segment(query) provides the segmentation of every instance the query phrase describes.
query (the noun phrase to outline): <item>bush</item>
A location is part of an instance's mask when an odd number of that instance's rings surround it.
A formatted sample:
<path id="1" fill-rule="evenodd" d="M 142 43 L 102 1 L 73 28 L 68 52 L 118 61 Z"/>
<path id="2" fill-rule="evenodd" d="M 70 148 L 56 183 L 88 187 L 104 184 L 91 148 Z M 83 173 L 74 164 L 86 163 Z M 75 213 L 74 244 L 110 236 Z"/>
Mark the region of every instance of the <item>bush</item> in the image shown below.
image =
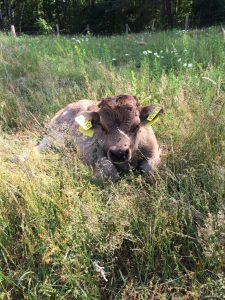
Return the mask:
<path id="1" fill-rule="evenodd" d="M 42 18 L 38 18 L 37 23 L 37 24 L 39 28 L 39 34 L 49 34 L 53 32 L 52 26 L 48 24 L 46 20 Z"/>

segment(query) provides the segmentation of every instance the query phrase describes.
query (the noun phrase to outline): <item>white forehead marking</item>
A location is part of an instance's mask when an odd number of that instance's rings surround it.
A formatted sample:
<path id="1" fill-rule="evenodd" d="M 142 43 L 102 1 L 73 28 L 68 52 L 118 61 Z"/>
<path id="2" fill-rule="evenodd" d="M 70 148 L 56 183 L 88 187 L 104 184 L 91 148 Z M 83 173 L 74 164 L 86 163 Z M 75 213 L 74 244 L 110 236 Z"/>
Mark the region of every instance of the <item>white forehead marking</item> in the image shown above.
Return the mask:
<path id="1" fill-rule="evenodd" d="M 129 136 L 122 131 L 123 130 L 118 129 L 119 132 L 128 139 L 130 140 Z"/>

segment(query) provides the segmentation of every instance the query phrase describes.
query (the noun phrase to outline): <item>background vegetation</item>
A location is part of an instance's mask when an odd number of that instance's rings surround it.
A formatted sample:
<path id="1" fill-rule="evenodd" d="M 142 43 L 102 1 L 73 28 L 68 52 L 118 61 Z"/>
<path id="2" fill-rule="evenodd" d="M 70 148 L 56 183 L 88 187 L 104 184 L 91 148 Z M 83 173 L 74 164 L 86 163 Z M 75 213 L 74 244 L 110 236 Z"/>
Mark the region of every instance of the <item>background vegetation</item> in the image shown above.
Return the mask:
<path id="1" fill-rule="evenodd" d="M 225 291 L 224 265 L 225 229 L 224 184 L 224 158 L 223 154 L 224 140 L 224 40 L 220 28 L 211 28 L 206 30 L 161 32 L 152 35 L 148 33 L 98 38 L 75 36 L 71 38 L 45 36 L 31 37 L 22 36 L 16 39 L 0 35 L 0 121 L 1 125 L 0 148 L 0 299 L 200 299 L 224 299 Z M 39 155 L 32 152 L 32 148 L 44 132 L 44 126 L 57 110 L 70 102 L 83 98 L 96 99 L 122 93 L 137 95 L 143 105 L 148 103 L 159 102 L 165 106 L 165 116 L 154 127 L 163 151 L 163 165 L 153 183 L 139 173 L 128 174 L 115 184 L 107 183 L 101 185 L 94 180 L 92 170 L 82 165 L 72 146 Z M 29 153 L 30 159 L 16 163 L 14 157 L 23 153 Z"/>
<path id="2" fill-rule="evenodd" d="M 139 32 L 151 28 L 153 20 L 155 20 L 155 28 L 158 30 L 172 28 L 180 28 L 184 29 L 185 15 L 190 12 L 190 20 L 189 24 L 193 28 L 224 23 L 225 19 L 225 0 L 143 0 L 46 0 L 0 0 L 0 30 L 8 28 L 11 24 L 15 25 L 17 32 L 34 33 L 40 29 L 40 19 L 44 19 L 47 24 L 54 30 L 57 23 L 62 33 L 79 33 L 83 32 L 88 23 L 93 34 L 105 34 L 120 33 L 125 31 L 125 24 L 129 24 L 132 32 Z"/>

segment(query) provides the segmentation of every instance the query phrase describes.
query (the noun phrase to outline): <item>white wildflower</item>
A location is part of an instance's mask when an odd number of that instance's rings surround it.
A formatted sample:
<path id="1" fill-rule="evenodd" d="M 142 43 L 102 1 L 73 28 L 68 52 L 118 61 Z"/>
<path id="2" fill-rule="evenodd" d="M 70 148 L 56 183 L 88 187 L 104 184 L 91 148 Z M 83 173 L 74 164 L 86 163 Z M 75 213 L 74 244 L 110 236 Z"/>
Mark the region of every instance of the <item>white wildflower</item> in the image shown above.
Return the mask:
<path id="1" fill-rule="evenodd" d="M 149 53 L 147 51 L 143 51 L 143 54 L 146 55 Z"/>
<path id="2" fill-rule="evenodd" d="M 181 62 L 181 58 L 180 58 L 176 61 Z"/>
<path id="3" fill-rule="evenodd" d="M 153 51 L 147 50 L 147 53 L 151 54 L 152 52 Z"/>
<path id="4" fill-rule="evenodd" d="M 158 53 L 156 52 L 153 54 L 156 56 L 158 56 Z"/>
<path id="5" fill-rule="evenodd" d="M 116 58 L 112 58 L 112 61 L 116 61 Z"/>
<path id="6" fill-rule="evenodd" d="M 129 56 L 129 54 L 127 53 L 125 53 L 125 56 Z"/>
<path id="7" fill-rule="evenodd" d="M 100 273 L 100 274 L 105 281 L 107 282 L 109 280 L 106 278 L 106 274 L 103 266 L 102 268 L 98 263 L 97 261 L 94 261 L 93 264 L 94 267 L 96 272 L 99 273 Z"/>
<path id="8" fill-rule="evenodd" d="M 187 52 L 189 50 L 185 49 L 184 48 L 184 52 Z"/>
<path id="9" fill-rule="evenodd" d="M 187 68 L 190 68 L 194 65 L 191 63 L 184 63 L 183 66 Z"/>

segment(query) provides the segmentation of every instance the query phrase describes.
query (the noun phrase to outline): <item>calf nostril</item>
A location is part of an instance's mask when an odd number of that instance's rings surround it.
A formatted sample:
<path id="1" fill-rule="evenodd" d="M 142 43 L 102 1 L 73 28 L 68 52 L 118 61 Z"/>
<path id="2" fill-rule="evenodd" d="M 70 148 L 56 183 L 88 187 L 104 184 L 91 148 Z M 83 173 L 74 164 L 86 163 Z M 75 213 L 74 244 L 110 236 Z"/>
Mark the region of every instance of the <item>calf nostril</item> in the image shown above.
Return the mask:
<path id="1" fill-rule="evenodd" d="M 129 149 L 125 150 L 124 154 L 127 158 L 129 155 L 129 150 L 127 150 Z"/>
<path id="2" fill-rule="evenodd" d="M 119 149 L 115 150 L 110 149 L 112 150 L 109 150 L 109 155 L 112 161 L 117 162 L 121 162 L 126 161 L 129 157 L 129 149 L 123 150 Z"/>

